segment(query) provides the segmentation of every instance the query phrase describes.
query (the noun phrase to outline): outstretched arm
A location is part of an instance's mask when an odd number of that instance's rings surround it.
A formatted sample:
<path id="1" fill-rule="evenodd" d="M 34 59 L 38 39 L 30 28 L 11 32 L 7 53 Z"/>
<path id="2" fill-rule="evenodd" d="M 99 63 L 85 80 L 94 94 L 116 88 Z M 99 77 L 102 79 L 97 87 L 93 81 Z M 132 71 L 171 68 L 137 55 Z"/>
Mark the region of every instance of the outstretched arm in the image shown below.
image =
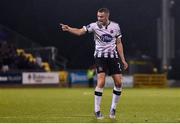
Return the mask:
<path id="1" fill-rule="evenodd" d="M 87 31 L 83 28 L 79 29 L 77 28 L 73 28 L 69 26 L 64 24 L 60 24 L 60 26 L 61 26 L 63 31 L 66 31 L 78 36 L 84 35 L 86 32 Z"/>
<path id="2" fill-rule="evenodd" d="M 125 59 L 124 55 L 123 46 L 120 38 L 117 38 L 117 49 L 121 59 L 124 66 L 125 71 L 128 67 L 128 65 Z"/>

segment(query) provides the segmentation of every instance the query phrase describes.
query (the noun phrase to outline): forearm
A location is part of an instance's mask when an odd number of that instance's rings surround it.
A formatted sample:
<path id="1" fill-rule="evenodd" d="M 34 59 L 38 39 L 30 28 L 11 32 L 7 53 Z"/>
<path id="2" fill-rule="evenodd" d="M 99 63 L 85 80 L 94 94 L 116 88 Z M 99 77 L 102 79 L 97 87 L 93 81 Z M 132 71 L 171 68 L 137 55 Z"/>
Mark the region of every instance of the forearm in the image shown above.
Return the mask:
<path id="1" fill-rule="evenodd" d="M 120 57 L 122 61 L 125 61 L 124 53 L 123 46 L 120 40 L 117 44 L 117 49 Z"/>
<path id="2" fill-rule="evenodd" d="M 62 26 L 62 30 L 65 31 L 66 31 L 78 36 L 82 35 L 86 33 L 86 30 L 83 28 L 79 29 L 77 28 L 73 28 L 67 25 L 61 23 L 60 26 Z"/>
<path id="3" fill-rule="evenodd" d="M 69 27 L 68 32 L 69 32 L 75 35 L 80 36 L 84 34 L 84 33 L 83 29 L 81 29 Z"/>
<path id="4" fill-rule="evenodd" d="M 128 68 L 128 64 L 125 59 L 123 50 L 123 46 L 121 42 L 121 41 L 120 39 L 117 43 L 117 49 L 119 54 L 124 67 L 124 71 L 125 70 Z"/>

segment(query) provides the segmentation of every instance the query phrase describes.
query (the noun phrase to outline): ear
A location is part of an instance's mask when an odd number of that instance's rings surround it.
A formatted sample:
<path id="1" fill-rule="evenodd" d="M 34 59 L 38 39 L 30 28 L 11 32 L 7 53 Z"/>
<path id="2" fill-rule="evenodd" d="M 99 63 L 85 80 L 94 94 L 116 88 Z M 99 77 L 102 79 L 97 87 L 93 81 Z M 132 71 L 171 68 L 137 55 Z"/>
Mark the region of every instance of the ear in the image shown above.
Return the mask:
<path id="1" fill-rule="evenodd" d="M 108 20 L 110 15 L 108 12 L 107 15 Z"/>

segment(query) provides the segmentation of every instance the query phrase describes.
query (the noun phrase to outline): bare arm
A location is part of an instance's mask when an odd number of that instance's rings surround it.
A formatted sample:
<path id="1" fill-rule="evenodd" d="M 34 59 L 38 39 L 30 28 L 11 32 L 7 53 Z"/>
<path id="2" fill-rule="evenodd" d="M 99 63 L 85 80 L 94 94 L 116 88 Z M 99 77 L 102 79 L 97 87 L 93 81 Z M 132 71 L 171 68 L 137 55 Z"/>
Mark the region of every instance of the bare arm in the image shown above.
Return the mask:
<path id="1" fill-rule="evenodd" d="M 120 38 L 117 38 L 117 49 L 123 64 L 124 65 L 124 69 L 127 69 L 128 67 L 128 65 L 125 59 L 124 55 L 123 46 Z"/>
<path id="2" fill-rule="evenodd" d="M 78 36 L 84 35 L 86 32 L 87 31 L 83 28 L 79 29 L 77 28 L 73 28 L 69 26 L 64 24 L 60 24 L 60 26 L 61 26 L 63 31 L 66 31 Z"/>

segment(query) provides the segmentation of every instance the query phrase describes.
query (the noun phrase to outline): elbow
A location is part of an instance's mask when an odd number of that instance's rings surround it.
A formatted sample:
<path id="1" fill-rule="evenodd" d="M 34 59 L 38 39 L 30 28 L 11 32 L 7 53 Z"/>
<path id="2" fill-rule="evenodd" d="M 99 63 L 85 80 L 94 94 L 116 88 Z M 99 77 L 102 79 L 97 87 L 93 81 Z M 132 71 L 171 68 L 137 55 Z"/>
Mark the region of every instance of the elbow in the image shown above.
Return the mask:
<path id="1" fill-rule="evenodd" d="M 72 33 L 77 36 L 81 36 L 81 34 L 79 33 Z"/>
<path id="2" fill-rule="evenodd" d="M 78 31 L 77 36 L 81 36 L 85 34 L 83 32 L 79 32 Z"/>
<path id="3" fill-rule="evenodd" d="M 81 33 L 77 33 L 77 36 L 81 36 L 82 34 Z"/>
<path id="4" fill-rule="evenodd" d="M 85 34 L 85 31 L 81 29 L 77 32 L 78 37 L 79 36 L 81 36 Z"/>

